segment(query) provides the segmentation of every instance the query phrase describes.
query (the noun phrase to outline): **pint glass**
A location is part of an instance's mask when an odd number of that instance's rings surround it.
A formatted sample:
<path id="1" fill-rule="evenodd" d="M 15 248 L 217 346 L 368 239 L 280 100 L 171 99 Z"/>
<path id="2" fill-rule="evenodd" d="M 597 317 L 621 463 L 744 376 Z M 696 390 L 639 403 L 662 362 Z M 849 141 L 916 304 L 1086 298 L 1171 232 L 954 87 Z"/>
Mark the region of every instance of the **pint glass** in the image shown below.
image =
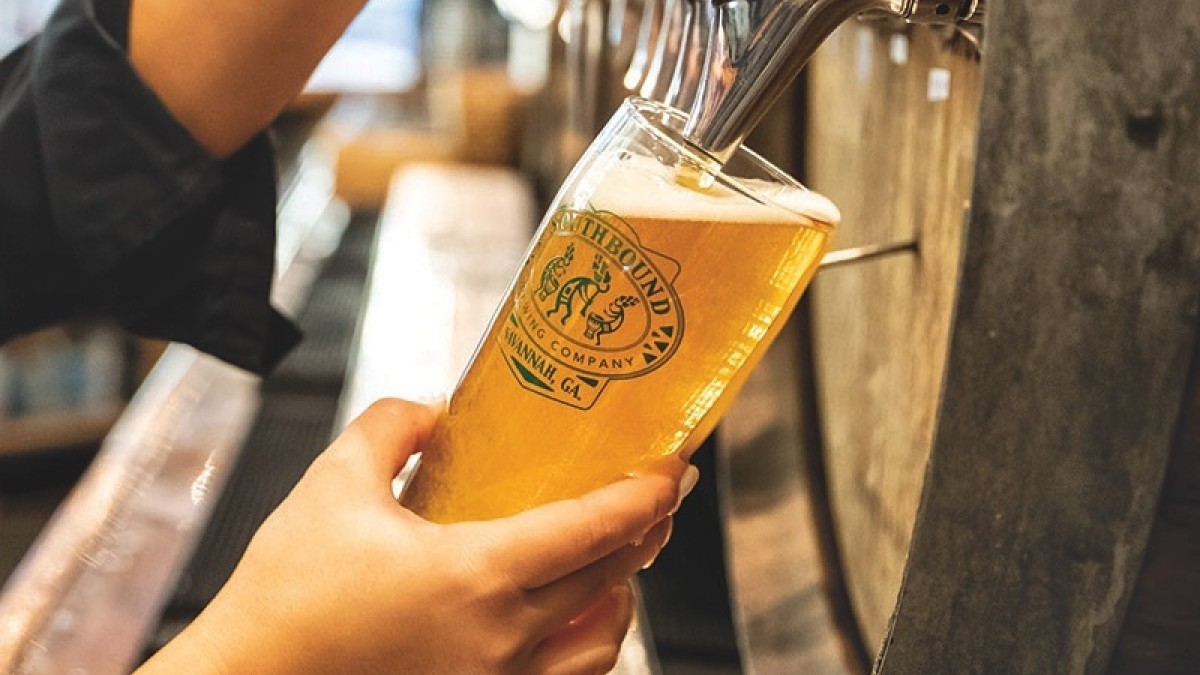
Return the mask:
<path id="1" fill-rule="evenodd" d="M 831 204 L 744 148 L 722 167 L 682 140 L 683 114 L 649 101 L 632 99 L 624 103 L 568 177 L 535 235 L 525 260 L 454 393 L 400 501 L 430 521 L 447 522 L 502 517 L 550 501 L 576 496 L 679 455 L 686 459 L 707 434 L 781 326 L 816 269 L 839 214 Z"/>

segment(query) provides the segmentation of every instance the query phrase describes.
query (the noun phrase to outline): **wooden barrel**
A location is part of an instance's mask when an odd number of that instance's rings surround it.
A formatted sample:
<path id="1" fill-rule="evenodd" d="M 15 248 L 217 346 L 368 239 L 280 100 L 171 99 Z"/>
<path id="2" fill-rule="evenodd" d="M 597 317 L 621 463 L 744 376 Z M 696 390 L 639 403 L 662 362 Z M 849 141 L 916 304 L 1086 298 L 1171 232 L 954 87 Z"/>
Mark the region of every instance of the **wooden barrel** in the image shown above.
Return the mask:
<path id="1" fill-rule="evenodd" d="M 807 179 L 814 188 L 827 194 L 841 208 L 845 225 L 837 234 L 835 249 L 886 243 L 915 242 L 917 251 L 823 271 L 812 290 L 815 365 L 829 485 L 850 598 L 865 640 L 882 645 L 903 573 L 935 426 L 958 281 L 959 259 L 972 182 L 981 68 L 968 44 L 947 47 L 943 35 L 878 20 L 847 26 L 828 41 L 812 67 Z"/>
<path id="2" fill-rule="evenodd" d="M 1200 663 L 1200 602 L 1193 579 L 1200 565 L 1200 395 L 1197 334 L 1200 305 L 1200 108 L 1200 6 L 1183 0 L 1038 2 L 992 0 L 980 62 L 967 36 L 890 23 L 854 22 L 838 30 L 809 69 L 805 181 L 838 203 L 845 217 L 834 248 L 916 240 L 917 251 L 821 272 L 809 296 L 811 313 L 793 328 L 799 386 L 797 489 L 809 503 L 790 512 L 804 552 L 791 564 L 821 568 L 808 588 L 794 574 L 792 591 L 822 597 L 821 611 L 795 612 L 790 634 L 746 642 L 751 663 L 757 646 L 788 641 L 799 651 L 824 645 L 823 673 L 856 673 L 854 653 L 865 654 L 879 673 L 1185 673 Z M 768 506 L 752 503 L 754 462 L 735 450 L 762 410 L 787 404 L 752 387 L 729 415 L 732 570 L 738 575 L 739 544 Z M 754 633 L 756 616 L 743 611 L 742 631 Z M 741 602 L 780 608 L 780 597 Z"/>

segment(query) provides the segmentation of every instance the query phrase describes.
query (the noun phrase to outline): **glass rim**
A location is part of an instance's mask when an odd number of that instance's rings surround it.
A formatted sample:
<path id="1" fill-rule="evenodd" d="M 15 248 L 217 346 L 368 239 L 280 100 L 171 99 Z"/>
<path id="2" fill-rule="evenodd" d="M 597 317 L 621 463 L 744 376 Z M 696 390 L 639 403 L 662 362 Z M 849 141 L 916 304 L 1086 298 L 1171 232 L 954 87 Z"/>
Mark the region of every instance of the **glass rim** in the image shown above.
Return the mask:
<path id="1" fill-rule="evenodd" d="M 683 111 L 660 102 L 632 95 L 621 104 L 632 112 L 630 117 L 639 125 L 677 152 L 690 158 L 720 181 L 728 185 L 739 193 L 759 203 L 800 216 L 821 226 L 833 229 L 836 225 L 814 215 L 785 205 L 756 189 L 745 184 L 744 180 L 725 171 L 725 166 L 700 147 L 681 135 L 683 126 L 689 116 Z M 745 145 L 739 145 L 732 158 L 741 158 L 747 160 L 773 180 L 806 193 L 817 194 L 793 177 Z M 656 122 L 655 115 L 680 122 L 678 129 L 664 123 Z"/>

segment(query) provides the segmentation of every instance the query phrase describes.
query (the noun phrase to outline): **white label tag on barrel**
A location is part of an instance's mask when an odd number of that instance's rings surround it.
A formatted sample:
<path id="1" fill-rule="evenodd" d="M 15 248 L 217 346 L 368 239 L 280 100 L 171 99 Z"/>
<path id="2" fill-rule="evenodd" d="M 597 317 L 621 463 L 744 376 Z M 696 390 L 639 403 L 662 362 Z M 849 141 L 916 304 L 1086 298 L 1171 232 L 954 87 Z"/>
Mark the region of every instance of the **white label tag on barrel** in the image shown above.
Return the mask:
<path id="1" fill-rule="evenodd" d="M 951 73 L 948 69 L 942 68 L 931 68 L 929 72 L 927 97 L 930 102 L 939 102 L 948 100 L 950 96 L 951 82 Z"/>
<path id="2" fill-rule="evenodd" d="M 907 36 L 903 34 L 898 33 L 891 36 L 889 43 L 889 56 L 891 61 L 896 65 L 907 65 L 909 58 L 909 41 Z"/>
<path id="3" fill-rule="evenodd" d="M 875 37 L 874 33 L 870 28 L 864 27 L 860 27 L 857 33 L 856 69 L 856 73 L 859 80 L 865 80 L 871 75 L 873 58 Z"/>

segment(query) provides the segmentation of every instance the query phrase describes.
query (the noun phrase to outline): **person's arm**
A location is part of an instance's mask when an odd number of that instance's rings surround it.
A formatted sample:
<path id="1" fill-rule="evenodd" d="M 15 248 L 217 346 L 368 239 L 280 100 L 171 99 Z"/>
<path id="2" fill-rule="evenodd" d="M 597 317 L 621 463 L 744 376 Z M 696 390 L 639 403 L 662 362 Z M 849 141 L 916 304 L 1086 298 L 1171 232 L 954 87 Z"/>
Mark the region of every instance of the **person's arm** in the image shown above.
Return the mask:
<path id="1" fill-rule="evenodd" d="M 262 131 L 301 89 L 317 63 L 364 4 L 358 0 L 61 0 L 41 33 L 0 61 L 0 264 L 0 342 L 76 316 L 105 317 L 142 336 L 186 343 L 235 365 L 260 374 L 268 373 L 300 338 L 296 328 L 269 303 L 275 263 L 276 164 L 271 141 Z"/>
<path id="2" fill-rule="evenodd" d="M 624 480 L 575 500 L 554 503 L 502 520 L 446 525 L 428 523 L 400 506 L 391 495 L 391 480 L 431 428 L 434 414 L 423 406 L 383 400 L 358 419 L 315 462 L 290 495 L 260 528 L 226 586 L 199 617 L 134 675 L 306 675 L 419 673 L 423 675 L 586 675 L 610 670 L 634 611 L 627 580 L 654 559 L 670 534 L 671 515 L 696 478 L 680 461 L 674 473 Z"/>
<path id="3" fill-rule="evenodd" d="M 364 5 L 366 0 L 207 0 L 203 2 L 182 2 L 178 0 L 133 0 L 130 21 L 130 57 L 137 70 L 168 108 L 208 151 L 217 157 L 229 156 L 266 127 L 301 90 L 320 60 Z"/>

